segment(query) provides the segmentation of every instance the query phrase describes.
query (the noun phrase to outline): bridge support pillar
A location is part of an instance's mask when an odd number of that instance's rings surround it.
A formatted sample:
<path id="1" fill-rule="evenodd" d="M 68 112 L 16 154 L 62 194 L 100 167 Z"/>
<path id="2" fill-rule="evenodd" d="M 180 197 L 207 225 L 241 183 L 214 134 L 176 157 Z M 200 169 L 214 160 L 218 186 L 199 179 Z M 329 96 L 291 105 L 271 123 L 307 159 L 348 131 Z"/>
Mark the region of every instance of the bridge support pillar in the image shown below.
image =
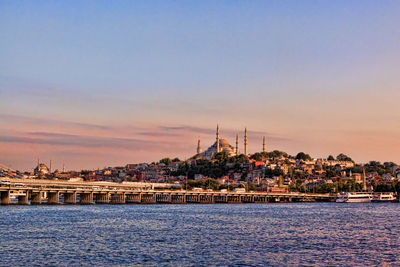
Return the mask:
<path id="1" fill-rule="evenodd" d="M 36 205 L 41 204 L 41 198 L 42 200 L 41 194 L 42 196 L 41 192 L 32 192 L 31 195 L 31 205 Z"/>
<path id="2" fill-rule="evenodd" d="M 48 204 L 53 204 L 51 205 L 59 204 L 59 193 L 58 191 L 56 192 L 48 192 Z"/>
<path id="3" fill-rule="evenodd" d="M 10 198 L 10 191 L 3 191 L 5 192 L 0 192 L 1 196 L 1 204 L 4 205 L 9 205 L 11 203 Z"/>
<path id="4" fill-rule="evenodd" d="M 147 193 L 149 194 L 144 193 L 142 194 L 141 195 L 141 203 L 151 204 L 155 204 L 156 202 L 156 194 L 154 193 Z"/>
<path id="5" fill-rule="evenodd" d="M 30 193 L 26 192 L 26 195 L 22 196 L 18 196 L 18 204 L 21 205 L 28 205 L 29 203 L 28 198 L 29 200 L 29 194 Z"/>
<path id="6" fill-rule="evenodd" d="M 64 204 L 76 204 L 76 196 L 77 196 L 76 192 L 72 192 L 74 193 L 64 193 Z"/>
<path id="7" fill-rule="evenodd" d="M 114 204 L 125 204 L 125 194 L 121 193 L 116 193 L 118 194 L 112 194 L 111 197 L 111 203 Z"/>
<path id="8" fill-rule="evenodd" d="M 127 203 L 139 203 L 141 202 L 140 193 L 138 194 L 127 194 L 125 197 L 126 204 Z"/>
<path id="9" fill-rule="evenodd" d="M 80 193 L 80 204 L 93 204 L 93 193 Z"/>
<path id="10" fill-rule="evenodd" d="M 107 193 L 103 193 L 101 194 L 97 194 L 95 198 L 95 203 L 102 204 L 108 204 L 110 200 L 109 199 L 109 194 Z"/>

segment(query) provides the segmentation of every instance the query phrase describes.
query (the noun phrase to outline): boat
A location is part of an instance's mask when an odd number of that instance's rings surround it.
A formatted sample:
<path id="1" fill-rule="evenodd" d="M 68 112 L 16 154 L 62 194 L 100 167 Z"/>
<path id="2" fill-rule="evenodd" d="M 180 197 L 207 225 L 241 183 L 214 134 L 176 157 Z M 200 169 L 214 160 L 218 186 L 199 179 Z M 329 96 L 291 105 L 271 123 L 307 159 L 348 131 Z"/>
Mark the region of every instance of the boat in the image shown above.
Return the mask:
<path id="1" fill-rule="evenodd" d="M 344 193 L 338 194 L 336 201 L 338 203 L 370 203 L 372 200 L 372 194 L 370 193 L 362 193 L 350 192 L 346 192 Z"/>
<path id="2" fill-rule="evenodd" d="M 390 192 L 388 193 L 376 193 L 373 195 L 372 202 L 375 202 L 379 203 L 384 202 L 396 202 L 397 200 L 394 195 L 394 194 Z"/>

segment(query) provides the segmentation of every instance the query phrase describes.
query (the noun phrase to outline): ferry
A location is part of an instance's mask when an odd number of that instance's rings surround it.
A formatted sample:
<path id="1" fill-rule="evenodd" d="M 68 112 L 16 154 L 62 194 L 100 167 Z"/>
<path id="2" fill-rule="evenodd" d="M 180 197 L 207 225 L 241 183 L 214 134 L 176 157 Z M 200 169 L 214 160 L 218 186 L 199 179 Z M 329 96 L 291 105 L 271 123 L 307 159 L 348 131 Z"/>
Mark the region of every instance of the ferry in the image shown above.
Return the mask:
<path id="1" fill-rule="evenodd" d="M 337 203 L 370 203 L 372 200 L 372 194 L 368 193 L 359 193 L 351 192 L 348 192 L 339 194 L 336 200 Z"/>
<path id="2" fill-rule="evenodd" d="M 373 195 L 372 202 L 396 202 L 397 200 L 394 195 L 394 194 L 390 192 L 388 193 L 376 193 Z"/>

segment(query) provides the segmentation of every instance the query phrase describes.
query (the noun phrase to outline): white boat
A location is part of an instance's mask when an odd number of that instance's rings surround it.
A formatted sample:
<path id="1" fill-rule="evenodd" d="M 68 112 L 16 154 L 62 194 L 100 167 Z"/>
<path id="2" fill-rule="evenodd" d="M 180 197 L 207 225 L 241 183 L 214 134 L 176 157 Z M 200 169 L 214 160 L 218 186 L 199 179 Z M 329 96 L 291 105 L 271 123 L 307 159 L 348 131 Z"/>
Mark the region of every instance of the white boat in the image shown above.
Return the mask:
<path id="1" fill-rule="evenodd" d="M 373 196 L 372 202 L 396 202 L 396 198 L 395 198 L 393 193 L 389 192 L 390 193 L 375 193 Z"/>
<path id="2" fill-rule="evenodd" d="M 350 192 L 346 192 L 344 193 L 338 194 L 338 196 L 336 200 L 337 203 L 368 203 L 372 201 L 372 194 L 370 193 L 362 193 Z"/>

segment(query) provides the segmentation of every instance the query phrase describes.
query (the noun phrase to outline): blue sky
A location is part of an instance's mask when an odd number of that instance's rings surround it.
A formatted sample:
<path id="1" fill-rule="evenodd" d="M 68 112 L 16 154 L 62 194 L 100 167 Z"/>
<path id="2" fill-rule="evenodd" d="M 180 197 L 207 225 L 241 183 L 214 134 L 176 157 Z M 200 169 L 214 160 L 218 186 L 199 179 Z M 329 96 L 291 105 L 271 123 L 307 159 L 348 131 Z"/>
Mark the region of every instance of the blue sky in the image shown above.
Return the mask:
<path id="1" fill-rule="evenodd" d="M 271 138 L 271 147 L 286 150 L 291 154 L 303 149 L 316 157 L 343 151 L 362 161 L 373 159 L 399 161 L 400 155 L 396 146 L 400 131 L 397 104 L 399 85 L 400 3 L 395 1 L 42 1 L 0 1 L 0 116 L 4 122 L 1 130 L 9 136 L 24 136 L 33 132 L 45 132 L 101 137 L 130 138 L 141 140 L 137 134 L 125 128 L 145 128 L 154 132 L 162 126 L 180 126 L 213 129 L 218 121 L 231 137 L 246 126 Z M 131 151 L 124 153 L 115 148 L 115 161 L 107 161 L 106 156 L 87 160 L 84 167 L 74 160 L 77 156 L 83 158 L 99 151 L 80 153 L 79 143 L 74 142 L 74 153 L 49 141 L 45 149 L 32 144 L 33 148 L 28 151 L 23 144 L 11 143 L 3 136 L 3 150 L 21 146 L 12 156 L 1 156 L 0 162 L 27 168 L 33 157 L 65 157 L 72 167 L 89 168 L 102 164 L 121 164 L 133 161 L 156 160 L 167 153 L 160 149 L 149 148 L 147 153 L 139 153 L 133 145 Z M 178 138 L 182 148 L 174 152 L 181 157 L 189 156 L 194 150 L 195 140 L 200 134 L 206 144 L 212 141 L 214 135 L 195 131 Z M 106 134 L 69 127 L 54 127 L 58 125 L 72 123 L 100 125 L 115 128 Z M 39 127 L 32 121 L 48 122 Z M 253 144 L 253 153 L 259 146 Z M 152 141 L 161 141 L 159 136 Z"/>

